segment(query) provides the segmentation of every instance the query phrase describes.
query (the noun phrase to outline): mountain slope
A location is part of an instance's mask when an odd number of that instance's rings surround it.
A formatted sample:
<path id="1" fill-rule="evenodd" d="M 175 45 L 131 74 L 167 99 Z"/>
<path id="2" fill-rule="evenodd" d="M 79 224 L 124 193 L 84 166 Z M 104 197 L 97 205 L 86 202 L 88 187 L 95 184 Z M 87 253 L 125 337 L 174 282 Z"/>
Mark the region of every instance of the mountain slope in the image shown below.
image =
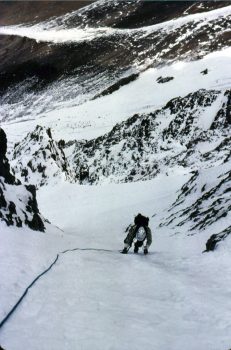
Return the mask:
<path id="1" fill-rule="evenodd" d="M 45 226 L 44 219 L 40 215 L 37 204 L 35 187 L 31 185 L 24 186 L 17 180 L 11 172 L 8 160 L 6 157 L 7 145 L 7 139 L 4 131 L 0 127 L 0 144 L 1 148 L 0 159 L 0 218 L 7 226 L 11 226 L 11 225 L 19 227 L 26 226 L 34 230 L 43 231 L 45 230 Z"/>
<path id="2" fill-rule="evenodd" d="M 198 92 L 189 95 L 183 98 L 177 98 L 167 103 L 163 109 L 147 115 L 136 115 L 121 124 L 116 125 L 111 132 L 94 140 L 87 141 L 86 143 L 77 143 L 72 153 L 70 162 L 79 168 L 83 164 L 87 164 L 89 169 L 90 177 L 90 182 L 102 182 L 104 178 L 108 178 L 112 181 L 134 181 L 151 178 L 159 172 L 169 171 L 173 167 L 180 166 L 196 168 L 204 166 L 203 161 L 199 164 L 195 163 L 195 158 L 199 152 L 196 144 L 201 141 L 205 144 L 209 143 L 213 136 L 213 143 L 222 138 L 229 139 L 230 125 L 227 112 L 227 106 L 229 102 L 230 91 L 228 91 L 224 94 L 214 91 L 199 90 Z M 220 116 L 220 128 L 215 128 L 216 132 L 213 133 L 213 125 Z M 202 122 L 207 118 L 210 113 L 209 121 Z M 223 162 L 227 156 L 225 152 Z M 218 155 L 222 158 L 221 151 Z"/>
<path id="3" fill-rule="evenodd" d="M 1 102 L 10 106 L 9 112 L 6 108 L 2 117 L 5 121 L 11 119 L 8 113 L 14 108 L 13 114 L 15 118 L 29 117 L 28 108 L 28 101 L 35 118 L 41 113 L 45 115 L 52 109 L 59 109 L 60 98 L 66 105 L 75 106 L 100 94 L 114 90 L 113 86 L 120 86 L 123 82 L 125 77 L 132 77 L 150 65 L 155 67 L 179 60 L 190 60 L 204 57 L 208 53 L 228 47 L 230 43 L 230 5 L 210 11 L 194 14 L 174 19 L 170 18 L 165 22 L 132 29 L 120 29 L 102 26 L 99 22 L 96 28 L 89 27 L 83 28 L 75 22 L 75 28 L 68 28 L 68 22 L 72 16 L 78 16 L 78 12 L 67 16 L 67 22 L 53 19 L 40 24 L 29 26 L 4 27 L 0 29 L 2 39 L 3 51 L 0 68 L 1 96 Z M 111 7 L 114 12 L 114 6 L 119 7 L 124 4 L 120 2 L 103 1 L 102 6 L 106 6 L 106 18 Z M 85 20 L 92 7 L 98 12 L 100 4 L 92 4 L 84 10 L 87 14 L 79 14 Z M 138 6 L 139 2 L 127 3 L 122 14 L 126 12 L 126 6 Z M 6 55 L 5 48 L 7 44 L 10 39 L 9 55 L 10 59 Z M 17 102 L 26 101 L 25 109 L 20 102 L 20 110 Z M 182 5 L 178 4 L 181 13 Z M 57 85 L 61 87 L 61 91 L 57 89 Z M 18 54 L 21 49 L 23 54 Z M 73 86 L 78 88 L 73 91 Z"/>
<path id="4" fill-rule="evenodd" d="M 89 183 L 116 182 L 127 182 L 150 179 L 160 172 L 165 173 L 178 166 L 191 170 L 210 167 L 227 162 L 230 154 L 229 148 L 230 134 L 230 116 L 229 112 L 230 90 L 224 92 L 213 90 L 203 90 L 203 89 L 182 98 L 176 98 L 170 101 L 161 109 L 148 114 L 137 114 L 125 121 L 115 126 L 109 133 L 92 140 L 66 143 L 61 141 L 59 146 L 50 146 L 43 142 L 43 136 L 50 132 L 38 126 L 34 132 L 28 134 L 21 144 L 15 146 L 12 158 L 15 171 L 20 174 L 25 174 L 24 181 L 33 183 L 38 186 L 57 176 L 56 170 L 48 172 L 52 165 L 47 162 L 49 157 L 52 163 L 62 161 L 58 164 L 60 174 L 66 175 L 69 169 L 69 181 L 76 180 L 79 176 L 82 167 L 87 167 L 89 171 Z M 28 164 L 34 165 L 33 172 L 39 167 L 42 179 L 38 178 L 32 179 L 27 172 Z M 66 153 L 66 161 L 64 154 L 53 153 L 50 156 L 46 155 L 47 149 L 58 149 L 62 144 Z M 202 152 L 206 147 L 210 148 L 209 152 Z M 49 142 L 54 142 L 51 138 Z"/>
<path id="5" fill-rule="evenodd" d="M 0 256 L 1 294 L 0 317 L 0 344 L 7 350 L 42 349 L 114 349 L 203 350 L 228 350 L 230 346 L 230 333 L 231 325 L 228 307 L 231 283 L 230 274 L 230 189 L 231 66 L 230 31 L 231 7 L 229 2 L 163 2 L 99 0 L 78 10 L 64 13 L 72 5 L 60 3 L 50 18 L 50 7 L 41 14 L 41 3 L 34 5 L 38 10 L 37 18 L 26 10 L 34 7 L 28 4 L 15 19 L 18 25 L 0 27 L 0 120 L 8 139 L 8 151 L 5 132 L 0 140 Z M 138 212 L 148 217 L 154 240 L 145 257 L 141 248 L 136 256 L 131 246 L 128 255 L 119 255 L 129 226 Z M 30 230 L 36 218 L 40 222 L 42 232 Z M 11 9 L 23 6 L 12 2 Z M 52 222 L 50 226 L 40 212 Z M 7 19 L 12 21 L 12 12 Z"/>
<path id="6" fill-rule="evenodd" d="M 204 232 L 203 237 L 193 236 L 182 239 L 184 227 L 175 229 L 157 227 L 162 215 L 174 199 L 176 191 L 187 181 L 187 176 L 160 176 L 150 181 L 116 185 L 92 186 L 82 186 L 61 183 L 49 189 L 44 186 L 39 190 L 38 200 L 42 211 L 47 213 L 49 220 L 58 223 L 66 233 L 61 241 L 49 234 L 49 245 L 42 236 L 35 242 L 33 236 L 27 244 L 34 242 L 37 259 L 33 257 L 33 267 L 37 266 L 43 257 L 44 261 L 42 271 L 48 266 L 47 257 L 49 250 L 56 248 L 58 252 L 68 249 L 83 248 L 83 251 L 76 250 L 62 255 L 52 270 L 36 283 L 12 317 L 0 332 L 1 345 L 12 350 L 27 348 L 40 349 L 42 341 L 44 350 L 63 345 L 67 350 L 80 346 L 85 349 L 91 349 L 93 345 L 97 349 L 104 348 L 121 349 L 147 347 L 155 347 L 166 350 L 171 340 L 173 350 L 186 347 L 191 350 L 208 348 L 213 349 L 221 348 L 228 349 L 230 344 L 229 334 L 230 320 L 227 304 L 229 297 L 226 287 L 230 285 L 230 239 L 226 239 L 226 244 L 220 245 L 214 254 L 201 254 L 206 237 L 209 237 L 209 232 Z M 130 254 L 126 256 L 119 254 L 118 250 L 122 245 L 125 234 L 123 230 L 133 219 L 133 214 L 141 210 L 150 217 L 150 223 L 153 233 L 153 243 L 148 256 Z M 28 248 L 25 255 L 29 258 L 32 253 Z M 13 233 L 7 237 L 15 240 Z M 226 278 L 220 271 L 227 271 Z M 50 196 L 56 205 L 49 200 Z M 5 306 L 10 304 L 5 300 Z"/>

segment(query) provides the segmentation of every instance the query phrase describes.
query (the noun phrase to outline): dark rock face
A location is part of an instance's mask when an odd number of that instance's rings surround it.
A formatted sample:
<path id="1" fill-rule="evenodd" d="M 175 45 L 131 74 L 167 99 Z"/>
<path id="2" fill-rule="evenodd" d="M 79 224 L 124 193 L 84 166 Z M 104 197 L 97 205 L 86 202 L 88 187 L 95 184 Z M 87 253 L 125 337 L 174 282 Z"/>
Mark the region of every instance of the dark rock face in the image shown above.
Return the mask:
<path id="1" fill-rule="evenodd" d="M 39 214 L 39 212 L 36 197 L 36 190 L 35 186 L 31 185 L 27 185 L 26 188 L 31 194 L 31 196 L 28 201 L 27 208 L 28 212 L 32 214 L 32 220 L 28 220 L 28 218 L 26 218 L 26 223 L 31 229 L 35 230 L 44 231 L 44 224 Z"/>
<path id="2" fill-rule="evenodd" d="M 120 79 L 112 85 L 104 90 L 99 94 L 94 97 L 93 99 L 99 98 L 99 97 L 111 94 L 115 91 L 119 89 L 123 86 L 130 83 L 131 82 L 135 80 L 139 77 L 139 76 L 138 72 L 136 75 L 135 73 L 133 74 L 128 76 Z"/>
<path id="3" fill-rule="evenodd" d="M 3 159 L 5 157 L 7 149 L 7 138 L 5 133 L 3 129 L 0 128 L 0 159 Z"/>
<path id="4" fill-rule="evenodd" d="M 0 177 L 3 177 L 5 182 L 9 184 L 13 184 L 16 182 L 15 177 L 11 174 L 10 170 L 10 166 L 8 161 L 6 157 L 7 145 L 7 138 L 5 133 L 3 129 L 1 127 L 0 129 Z"/>
<path id="5" fill-rule="evenodd" d="M 223 231 L 217 234 L 213 234 L 208 240 L 206 243 L 206 248 L 205 252 L 214 251 L 219 243 L 223 241 L 225 238 L 231 234 L 231 226 L 230 226 Z"/>
<path id="6" fill-rule="evenodd" d="M 174 77 L 166 77 L 162 78 L 164 77 L 159 77 L 157 80 L 158 83 L 166 83 L 174 79 Z"/>
<path id="7" fill-rule="evenodd" d="M 44 223 L 40 215 L 37 204 L 36 195 L 36 191 L 35 186 L 26 186 L 21 185 L 20 181 L 15 179 L 14 175 L 11 174 L 9 163 L 6 157 L 7 145 L 7 140 L 5 132 L 0 128 L 0 143 L 1 147 L 0 160 L 0 219 L 5 222 L 9 226 L 14 226 L 21 227 L 24 225 L 28 226 L 34 230 L 44 231 L 45 229 Z"/>
<path id="8" fill-rule="evenodd" d="M 51 17 L 56 16 L 60 16 L 68 12 L 75 11 L 79 9 L 92 3 L 94 1 L 88 0 L 83 1 L 79 0 L 77 1 L 38 1 L 34 2 L 26 1 L 13 1 L 9 2 L 5 1 L 0 2 L 0 26 L 10 25 L 14 25 L 22 23 L 32 22 L 35 23 L 46 20 Z"/>

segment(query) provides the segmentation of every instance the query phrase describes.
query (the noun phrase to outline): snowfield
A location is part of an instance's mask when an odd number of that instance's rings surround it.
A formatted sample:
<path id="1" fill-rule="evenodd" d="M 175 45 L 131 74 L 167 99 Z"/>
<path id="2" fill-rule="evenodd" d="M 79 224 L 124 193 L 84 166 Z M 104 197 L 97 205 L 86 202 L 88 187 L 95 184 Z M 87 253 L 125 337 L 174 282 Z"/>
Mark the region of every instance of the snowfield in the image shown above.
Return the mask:
<path id="1" fill-rule="evenodd" d="M 231 282 L 230 253 L 231 243 L 230 239 L 215 252 L 202 254 L 205 237 L 211 234 L 207 231 L 196 236 L 188 237 L 184 230 L 164 229 L 158 227 L 162 217 L 175 196 L 175 193 L 189 176 L 180 174 L 174 176 L 161 176 L 151 181 L 131 184 L 96 186 L 79 186 L 64 183 L 52 188 L 43 187 L 39 190 L 38 201 L 41 212 L 46 214 L 49 219 L 61 226 L 63 232 L 34 233 L 1 227 L 1 239 L 5 248 L 1 253 L 1 296 L 4 308 L 1 312 L 1 318 L 5 315 L 33 279 L 50 265 L 58 253 L 65 250 L 79 248 L 84 250 L 68 251 L 61 255 L 58 261 L 48 273 L 41 277 L 29 291 L 22 303 L 0 331 L 0 344 L 9 350 L 34 349 L 54 350 L 62 346 L 65 350 L 78 349 L 160 349 L 167 350 L 170 342 L 172 350 L 185 349 L 229 349 L 230 343 L 231 320 L 228 306 Z M 139 210 L 150 216 L 153 235 L 153 243 L 148 256 L 132 254 L 122 255 L 117 251 L 122 248 L 125 235 L 124 230 Z"/>

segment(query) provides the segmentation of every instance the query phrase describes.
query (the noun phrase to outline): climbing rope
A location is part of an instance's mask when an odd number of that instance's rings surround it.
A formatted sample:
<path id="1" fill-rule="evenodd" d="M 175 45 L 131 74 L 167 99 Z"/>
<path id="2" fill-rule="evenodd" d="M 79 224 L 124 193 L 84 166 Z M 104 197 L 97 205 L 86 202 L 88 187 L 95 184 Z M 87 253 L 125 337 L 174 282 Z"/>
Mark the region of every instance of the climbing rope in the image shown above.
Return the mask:
<path id="1" fill-rule="evenodd" d="M 57 254 L 56 258 L 55 259 L 48 268 L 38 275 L 30 284 L 25 290 L 22 295 L 16 303 L 8 313 L 3 319 L 0 323 L 0 330 L 3 326 L 14 312 L 15 312 L 17 308 L 23 300 L 27 294 L 30 288 L 44 275 L 55 265 L 59 258 L 61 254 L 64 254 L 68 252 L 77 251 L 92 251 L 115 252 L 115 251 L 107 249 L 93 248 L 76 248 L 72 249 L 68 249 Z"/>

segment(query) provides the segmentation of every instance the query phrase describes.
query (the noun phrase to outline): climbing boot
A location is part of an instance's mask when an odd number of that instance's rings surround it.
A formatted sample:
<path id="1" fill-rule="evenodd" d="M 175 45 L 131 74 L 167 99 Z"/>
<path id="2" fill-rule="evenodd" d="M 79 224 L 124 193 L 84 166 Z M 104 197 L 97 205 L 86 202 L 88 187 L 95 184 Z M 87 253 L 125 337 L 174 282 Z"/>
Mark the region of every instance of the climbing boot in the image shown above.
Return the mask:
<path id="1" fill-rule="evenodd" d="M 144 254 L 147 255 L 148 254 L 148 250 L 147 247 L 144 247 Z"/>
<path id="2" fill-rule="evenodd" d="M 123 254 L 127 254 L 128 252 L 128 248 L 125 247 L 121 252 Z"/>
<path id="3" fill-rule="evenodd" d="M 135 243 L 134 249 L 134 253 L 138 253 L 139 249 L 138 245 L 136 244 Z"/>

